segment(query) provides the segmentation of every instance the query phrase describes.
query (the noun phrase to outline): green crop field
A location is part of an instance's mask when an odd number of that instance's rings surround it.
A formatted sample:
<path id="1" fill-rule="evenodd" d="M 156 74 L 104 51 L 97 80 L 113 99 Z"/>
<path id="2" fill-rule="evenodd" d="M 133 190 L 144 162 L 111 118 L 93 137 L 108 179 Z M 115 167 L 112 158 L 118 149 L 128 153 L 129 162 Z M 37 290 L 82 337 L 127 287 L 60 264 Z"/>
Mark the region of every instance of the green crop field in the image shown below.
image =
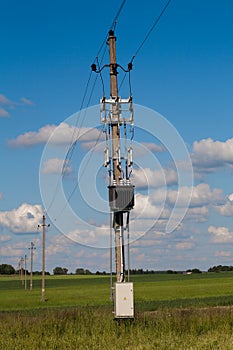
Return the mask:
<path id="1" fill-rule="evenodd" d="M 112 303 L 110 299 L 109 276 L 46 276 L 46 303 L 41 303 L 41 277 L 33 277 L 33 290 L 29 291 L 29 280 L 26 291 L 19 277 L 0 277 L 0 349 L 14 350 L 23 349 L 41 350 L 64 349 L 133 349 L 222 349 L 233 349 L 233 286 L 233 273 L 206 273 L 194 275 L 175 275 L 161 274 L 132 276 L 135 294 L 135 320 L 113 320 Z"/>

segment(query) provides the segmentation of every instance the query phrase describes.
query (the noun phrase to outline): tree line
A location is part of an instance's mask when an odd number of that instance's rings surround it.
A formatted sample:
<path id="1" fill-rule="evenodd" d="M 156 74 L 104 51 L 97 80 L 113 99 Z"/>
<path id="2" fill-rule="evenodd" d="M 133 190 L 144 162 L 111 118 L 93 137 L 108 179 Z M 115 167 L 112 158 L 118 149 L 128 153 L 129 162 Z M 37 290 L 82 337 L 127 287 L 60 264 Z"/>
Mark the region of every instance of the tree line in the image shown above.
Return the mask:
<path id="1" fill-rule="evenodd" d="M 233 266 L 229 266 L 223 265 L 225 266 L 221 265 L 217 265 L 219 266 L 214 266 L 209 268 L 208 271 L 209 272 L 222 272 L 233 271 Z"/>
<path id="2" fill-rule="evenodd" d="M 202 271 L 196 268 L 192 269 L 189 269 L 185 271 L 175 271 L 170 269 L 170 270 L 163 271 L 151 270 L 139 268 L 140 269 L 130 269 L 130 274 L 132 275 L 149 274 L 159 274 L 163 273 L 172 274 L 185 273 L 183 272 L 190 273 L 202 273 Z M 15 269 L 12 265 L 6 264 L 0 264 L 0 275 L 9 275 L 18 274 L 21 272 L 21 268 L 20 270 Z M 74 274 L 79 275 L 107 275 L 110 274 L 104 271 L 97 271 L 94 273 L 87 269 L 85 269 L 80 267 L 76 269 Z M 214 266 L 209 268 L 207 272 L 228 272 L 233 271 L 233 266 L 219 265 L 218 266 Z M 67 275 L 68 273 L 68 268 L 56 266 L 53 270 L 53 274 L 56 275 Z M 33 271 L 33 275 L 41 275 L 43 271 Z M 45 271 L 46 276 L 51 274 L 47 271 Z M 26 270 L 26 274 L 30 274 L 28 270 Z M 25 269 L 22 269 L 23 274 L 25 273 Z"/>

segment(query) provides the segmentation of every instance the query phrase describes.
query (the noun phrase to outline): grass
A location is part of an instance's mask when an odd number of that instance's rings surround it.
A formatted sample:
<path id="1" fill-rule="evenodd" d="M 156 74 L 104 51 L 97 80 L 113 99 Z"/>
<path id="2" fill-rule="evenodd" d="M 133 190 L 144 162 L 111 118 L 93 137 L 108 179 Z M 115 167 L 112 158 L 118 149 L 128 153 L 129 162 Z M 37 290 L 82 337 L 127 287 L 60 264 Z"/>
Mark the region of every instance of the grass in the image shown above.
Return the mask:
<path id="1" fill-rule="evenodd" d="M 103 350 L 126 349 L 130 350 L 165 349 L 189 350 L 196 349 L 233 349 L 233 293 L 233 273 L 220 273 L 222 274 L 182 275 L 148 275 L 132 276 L 135 292 L 135 320 L 113 321 L 112 305 L 109 299 L 109 276 L 46 276 L 46 302 L 41 304 L 41 282 L 39 277 L 34 279 L 34 289 L 25 291 L 18 277 L 0 277 L 0 349 L 14 350 L 23 349 L 41 350 L 66 349 L 78 350 L 87 349 L 99 349 Z"/>
<path id="2" fill-rule="evenodd" d="M 107 350 L 124 349 L 133 350 L 166 349 L 189 350 L 194 349 L 198 350 L 213 349 L 233 349 L 233 326 L 231 309 L 213 309 L 209 310 L 191 309 L 182 310 L 172 309 L 160 310 L 155 313 L 137 313 L 134 321 L 129 320 L 113 321 L 112 317 L 108 310 L 86 308 L 81 309 L 43 310 L 39 312 L 21 312 L 15 313 L 13 318 L 11 313 L 6 313 L 1 316 L 0 323 L 1 330 L 0 341 L 0 348 L 11 350 L 27 349 L 36 350 L 70 349 Z"/>

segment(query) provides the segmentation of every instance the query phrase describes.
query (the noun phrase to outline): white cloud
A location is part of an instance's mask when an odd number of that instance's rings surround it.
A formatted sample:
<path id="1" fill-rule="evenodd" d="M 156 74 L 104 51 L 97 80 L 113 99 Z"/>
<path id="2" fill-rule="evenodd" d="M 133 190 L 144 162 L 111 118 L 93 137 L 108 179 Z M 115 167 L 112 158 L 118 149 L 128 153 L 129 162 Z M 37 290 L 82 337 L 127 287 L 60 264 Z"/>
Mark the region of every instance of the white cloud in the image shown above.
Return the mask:
<path id="1" fill-rule="evenodd" d="M 174 169 L 169 169 L 153 170 L 149 168 L 140 168 L 134 170 L 133 173 L 134 182 L 137 188 L 156 187 L 167 186 L 172 185 L 177 183 L 177 173 Z"/>
<path id="2" fill-rule="evenodd" d="M 88 141 L 95 140 L 99 137 L 99 133 L 98 129 L 92 128 L 88 128 L 84 127 L 82 128 L 78 128 L 74 126 L 71 126 L 66 123 L 62 123 L 58 126 L 54 125 L 47 125 L 41 128 L 37 131 L 30 131 L 18 136 L 16 139 L 9 140 L 8 144 L 13 147 L 29 147 L 33 146 L 37 144 L 43 144 L 49 142 L 56 145 L 69 144 L 75 140 L 84 141 Z"/>
<path id="3" fill-rule="evenodd" d="M 196 222 L 203 222 L 207 221 L 207 219 L 209 212 L 208 208 L 205 206 L 201 206 L 203 207 L 197 207 L 189 208 L 187 211 L 185 218 L 186 220 L 190 220 Z"/>
<path id="4" fill-rule="evenodd" d="M 233 194 L 230 194 L 226 200 L 226 202 L 222 205 L 215 206 L 216 211 L 221 215 L 226 217 L 233 216 Z"/>
<path id="5" fill-rule="evenodd" d="M 106 247 L 106 239 L 108 239 L 109 235 L 109 226 L 105 225 L 100 225 L 102 226 L 94 227 L 92 225 L 92 228 L 83 230 L 79 229 L 74 230 L 66 234 L 66 237 L 73 241 L 78 242 L 82 242 L 82 244 L 92 245 L 96 245 L 101 244 L 101 240 L 105 242 L 104 247 Z"/>
<path id="6" fill-rule="evenodd" d="M 6 257 L 17 257 L 17 258 L 22 255 L 23 255 L 24 249 L 20 248 L 17 248 L 13 246 L 9 245 L 5 246 L 0 247 L 0 255 Z"/>
<path id="7" fill-rule="evenodd" d="M 233 164 L 233 138 L 229 139 L 224 142 L 219 141 L 215 141 L 209 137 L 208 139 L 204 139 L 200 141 L 196 141 L 193 143 L 193 147 L 192 160 L 194 165 L 198 170 L 210 172 L 211 171 L 215 171 L 217 168 Z"/>
<path id="8" fill-rule="evenodd" d="M 3 105 L 13 105 L 14 103 L 8 99 L 5 95 L 1 94 L 0 95 L 0 104 Z"/>
<path id="9" fill-rule="evenodd" d="M 5 117 L 3 118 L 9 117 L 9 115 L 8 111 L 1 107 L 0 108 L 0 117 Z"/>
<path id="10" fill-rule="evenodd" d="M 166 149 L 161 145 L 156 144 L 154 143 L 150 143 L 142 142 L 142 146 L 143 145 L 148 149 L 153 152 L 158 153 L 164 152 Z"/>
<path id="11" fill-rule="evenodd" d="M 222 258 L 228 257 L 226 258 L 231 257 L 232 254 L 231 251 L 216 251 L 214 254 L 215 257 L 224 257 Z"/>
<path id="12" fill-rule="evenodd" d="M 212 236 L 211 241 L 214 243 L 228 243 L 233 242 L 233 232 L 230 231 L 229 228 L 225 227 L 221 227 L 209 226 L 208 231 Z"/>
<path id="13" fill-rule="evenodd" d="M 196 244 L 192 241 L 187 241 L 183 242 L 180 242 L 175 245 L 175 248 L 178 250 L 188 250 L 192 249 L 195 245 Z"/>
<path id="14" fill-rule="evenodd" d="M 72 168 L 69 166 L 70 162 L 69 160 L 66 160 L 58 158 L 52 158 L 50 159 L 49 159 L 43 164 L 42 171 L 45 174 L 61 174 L 64 166 L 65 172 L 65 174 L 68 174 L 72 172 Z"/>
<path id="15" fill-rule="evenodd" d="M 39 205 L 31 205 L 27 203 L 24 203 L 16 209 L 14 209 L 10 211 L 4 211 L 0 212 L 0 225 L 1 225 L 7 228 L 11 231 L 15 233 L 30 233 L 35 232 L 37 231 L 38 223 L 40 223 L 43 214 L 43 210 L 41 206 Z"/>
<path id="16" fill-rule="evenodd" d="M 190 207 L 196 207 L 219 203 L 223 201 L 222 190 L 218 189 L 211 190 L 209 185 L 205 183 L 202 183 L 192 188 L 188 187 L 183 187 L 179 188 L 180 203 L 187 203 L 187 196 L 189 196 L 191 191 L 192 191 L 192 195 L 190 205 Z M 168 193 L 168 200 L 171 205 L 174 205 L 176 201 L 178 193 L 176 190 L 169 190 Z"/>
<path id="17" fill-rule="evenodd" d="M 161 205 L 155 205 L 149 196 L 138 193 L 135 197 L 135 206 L 133 212 L 133 216 L 143 216 L 143 218 L 154 218 L 155 220 L 159 218 L 168 218 L 170 213 L 166 208 Z"/>
<path id="18" fill-rule="evenodd" d="M 22 100 L 20 101 L 24 103 L 23 104 L 31 106 L 32 104 L 33 106 L 33 102 L 30 100 L 24 97 L 23 97 L 19 100 Z"/>
<path id="19" fill-rule="evenodd" d="M 0 234 L 0 242 L 5 243 L 3 242 L 7 242 L 11 240 L 11 236 L 9 235 L 1 236 Z"/>
<path id="20" fill-rule="evenodd" d="M 221 215 L 226 217 L 233 216 L 233 204 L 231 202 L 227 201 L 226 204 L 219 206 L 217 206 L 215 207 L 218 213 Z"/>

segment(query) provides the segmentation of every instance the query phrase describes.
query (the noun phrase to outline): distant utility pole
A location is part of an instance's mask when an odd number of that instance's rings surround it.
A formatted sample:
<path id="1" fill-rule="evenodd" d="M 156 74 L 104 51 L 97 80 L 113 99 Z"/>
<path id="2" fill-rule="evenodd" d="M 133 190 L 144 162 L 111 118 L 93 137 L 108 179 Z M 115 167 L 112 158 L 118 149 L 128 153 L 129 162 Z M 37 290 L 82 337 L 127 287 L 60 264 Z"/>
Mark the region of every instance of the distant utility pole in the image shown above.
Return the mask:
<path id="1" fill-rule="evenodd" d="M 20 274 L 22 285 L 24 284 L 23 277 L 23 267 L 24 259 L 25 258 L 21 257 L 20 264 L 21 269 L 20 270 Z"/>
<path id="2" fill-rule="evenodd" d="M 24 261 L 25 275 L 25 291 L 27 288 L 27 284 L 26 271 L 26 265 L 27 255 L 25 255 Z"/>
<path id="3" fill-rule="evenodd" d="M 47 225 L 45 222 L 45 215 L 43 215 L 42 220 L 42 224 L 43 225 L 38 225 L 38 229 L 39 228 L 42 226 L 42 302 L 46 301 L 45 300 L 45 229 L 46 227 L 50 227 L 50 224 Z"/>
<path id="4" fill-rule="evenodd" d="M 28 248 L 30 251 L 30 258 L 31 256 L 30 263 L 31 267 L 30 268 L 30 290 L 32 290 L 33 282 L 32 276 L 33 274 L 33 252 L 36 248 L 35 249 L 35 245 L 32 241 L 31 244 L 32 245 Z"/>

